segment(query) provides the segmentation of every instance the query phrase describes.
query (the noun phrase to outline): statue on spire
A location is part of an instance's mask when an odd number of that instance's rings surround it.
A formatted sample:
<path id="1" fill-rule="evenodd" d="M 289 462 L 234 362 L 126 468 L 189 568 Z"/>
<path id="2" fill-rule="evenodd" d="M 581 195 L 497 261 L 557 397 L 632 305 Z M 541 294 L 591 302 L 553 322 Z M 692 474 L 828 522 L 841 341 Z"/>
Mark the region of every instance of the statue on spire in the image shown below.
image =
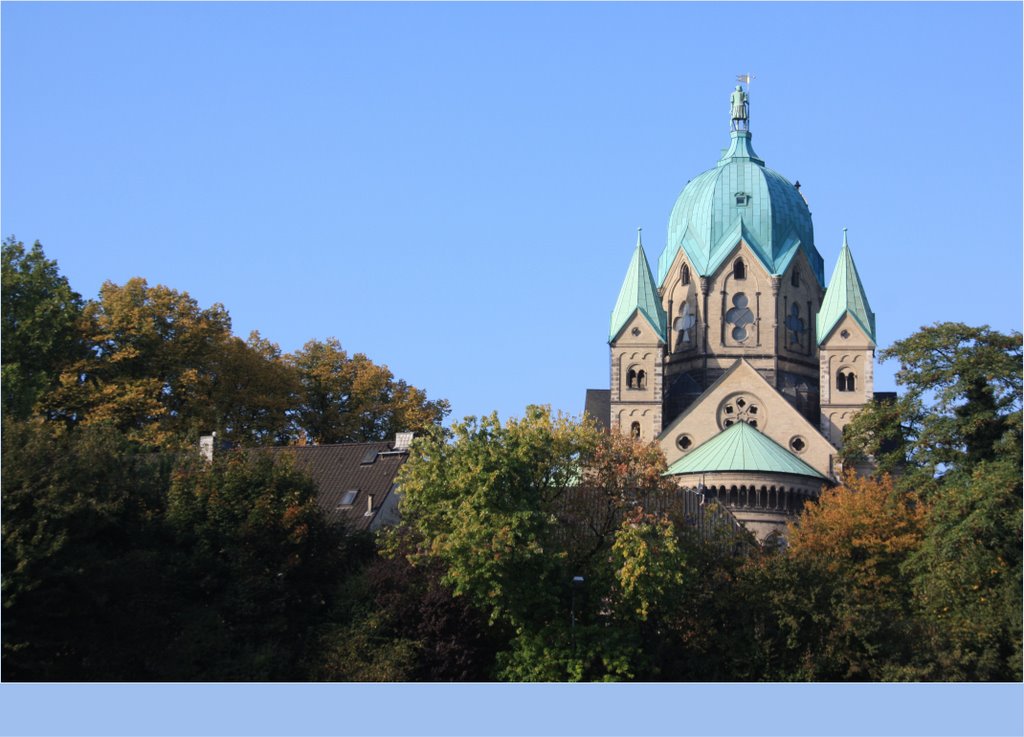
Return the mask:
<path id="1" fill-rule="evenodd" d="M 749 106 L 748 95 L 743 89 L 741 85 L 737 85 L 731 96 L 731 130 L 749 130 Z"/>

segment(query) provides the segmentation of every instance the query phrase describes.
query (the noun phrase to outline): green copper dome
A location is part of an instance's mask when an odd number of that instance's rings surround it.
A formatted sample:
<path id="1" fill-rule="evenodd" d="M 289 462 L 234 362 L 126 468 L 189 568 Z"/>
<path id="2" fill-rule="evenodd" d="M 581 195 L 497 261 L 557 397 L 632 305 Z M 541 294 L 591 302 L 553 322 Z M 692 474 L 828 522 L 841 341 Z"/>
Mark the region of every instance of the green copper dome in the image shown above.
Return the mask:
<path id="1" fill-rule="evenodd" d="M 749 244 L 770 274 L 782 274 L 798 250 L 804 251 L 819 283 L 824 286 L 823 261 L 814 246 L 812 220 L 807 204 L 795 186 L 778 173 L 764 166 L 764 161 L 753 152 L 749 130 L 732 130 L 730 147 L 715 168 L 705 172 L 688 183 L 677 200 L 670 216 L 667 245 L 659 260 L 658 283 L 663 286 L 673 260 L 681 247 L 701 276 L 710 276 L 728 255 L 741 237 Z"/>

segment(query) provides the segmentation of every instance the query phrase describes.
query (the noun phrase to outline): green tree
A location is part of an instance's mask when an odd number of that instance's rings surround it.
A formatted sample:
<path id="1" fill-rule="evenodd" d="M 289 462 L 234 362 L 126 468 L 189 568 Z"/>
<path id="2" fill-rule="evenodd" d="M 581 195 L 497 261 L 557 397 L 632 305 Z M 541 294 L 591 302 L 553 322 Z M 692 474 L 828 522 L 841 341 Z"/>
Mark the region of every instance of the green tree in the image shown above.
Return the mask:
<path id="1" fill-rule="evenodd" d="M 3 429 L 2 522 L 3 660 L 4 677 L 13 680 L 144 680 L 152 678 L 154 659 L 159 659 L 175 604 L 165 587 L 165 562 L 170 553 L 160 527 L 171 459 L 143 452 L 108 427 L 93 426 L 66 431 L 44 422 L 17 422 L 6 418 Z"/>
<path id="2" fill-rule="evenodd" d="M 2 248 L 2 373 L 2 400 L 4 413 L 20 418 L 28 417 L 41 395 L 52 387 L 65 367 L 83 357 L 84 351 L 79 326 L 83 305 L 81 297 L 72 290 L 66 278 L 59 274 L 56 262 L 46 258 L 41 245 L 37 241 L 30 250 L 12 237 L 4 242 Z"/>
<path id="3" fill-rule="evenodd" d="M 883 470 L 902 470 L 911 487 L 950 469 L 967 469 L 984 460 L 993 458 L 1003 442 L 1019 445 L 1022 378 L 1022 334 L 1015 332 L 1008 335 L 991 330 L 988 326 L 972 327 L 959 323 L 942 323 L 923 328 L 908 338 L 898 341 L 879 355 L 882 360 L 896 359 L 901 364 L 895 379 L 905 392 L 896 402 L 867 407 L 850 423 L 844 436 L 843 459 L 852 462 L 869 455 L 879 460 Z"/>
<path id="4" fill-rule="evenodd" d="M 317 504 L 315 484 L 286 460 L 265 452 L 236 451 L 218 455 L 211 465 L 193 456 L 176 467 L 168 495 L 166 522 L 179 557 L 173 578 L 179 609 L 158 675 L 175 680 L 293 680 L 302 676 L 303 644 L 328 608 L 330 595 L 341 575 L 345 553 L 341 530 L 327 524 Z"/>
<path id="5" fill-rule="evenodd" d="M 660 450 L 550 413 L 545 407 L 529 407 L 525 417 L 501 423 L 495 415 L 454 424 L 450 435 L 440 430 L 417 440 L 401 475 L 403 528 L 412 540 L 407 556 L 415 565 L 441 565 L 443 585 L 487 615 L 493 626 L 504 628 L 512 635 L 496 659 L 496 677 L 509 680 L 610 680 L 656 678 L 678 670 L 694 620 L 688 600 L 700 575 L 688 565 L 694 544 L 675 521 L 663 514 L 644 513 L 641 504 L 663 492 L 680 493 L 662 475 L 666 465 Z"/>
<path id="6" fill-rule="evenodd" d="M 326 341 L 309 341 L 296 353 L 287 357 L 287 362 L 297 370 L 300 384 L 299 397 L 294 416 L 297 427 L 316 443 L 360 442 L 386 439 L 398 432 L 407 431 L 422 433 L 440 424 L 449 411 L 447 400 L 428 400 L 425 392 L 396 379 L 386 366 L 378 366 L 362 354 L 348 355 L 336 338 L 330 338 Z"/>
<path id="7" fill-rule="evenodd" d="M 929 679 L 983 681 L 1020 681 L 1022 677 L 1022 544 L 1022 493 L 1020 453 L 1008 452 L 994 459 L 977 462 L 971 472 L 953 474 L 932 496 L 923 543 L 904 568 L 911 577 L 925 632 L 919 646 L 921 677 Z"/>

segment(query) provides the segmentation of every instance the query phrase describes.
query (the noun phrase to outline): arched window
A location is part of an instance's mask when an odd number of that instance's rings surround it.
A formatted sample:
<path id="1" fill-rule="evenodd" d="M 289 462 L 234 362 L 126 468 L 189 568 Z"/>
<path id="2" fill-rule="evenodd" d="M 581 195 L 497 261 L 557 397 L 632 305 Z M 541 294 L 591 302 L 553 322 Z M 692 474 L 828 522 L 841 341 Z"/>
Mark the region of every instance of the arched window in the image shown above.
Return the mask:
<path id="1" fill-rule="evenodd" d="M 631 434 L 632 438 L 639 440 L 641 436 L 641 430 L 639 422 L 634 421 L 631 425 Z"/>
<path id="2" fill-rule="evenodd" d="M 792 286 L 796 287 L 800 287 L 800 274 L 798 269 L 794 268 L 791 278 L 791 282 Z"/>
<path id="3" fill-rule="evenodd" d="M 733 277 L 737 280 L 746 280 L 746 269 L 743 260 L 738 258 L 734 263 L 733 268 Z"/>
<path id="4" fill-rule="evenodd" d="M 688 285 L 690 282 L 690 270 L 688 264 L 683 264 L 681 271 L 680 279 L 682 285 Z"/>
<path id="5" fill-rule="evenodd" d="M 647 388 L 646 376 L 646 372 L 644 370 L 640 370 L 637 374 L 637 389 L 643 390 Z"/>
<path id="6" fill-rule="evenodd" d="M 630 368 L 627 373 L 626 381 L 628 389 L 633 389 L 637 388 L 637 373 L 635 369 Z"/>
<path id="7" fill-rule="evenodd" d="M 842 369 L 837 373 L 836 382 L 836 387 L 839 392 L 850 392 L 855 390 L 856 386 L 855 374 L 851 371 Z"/>

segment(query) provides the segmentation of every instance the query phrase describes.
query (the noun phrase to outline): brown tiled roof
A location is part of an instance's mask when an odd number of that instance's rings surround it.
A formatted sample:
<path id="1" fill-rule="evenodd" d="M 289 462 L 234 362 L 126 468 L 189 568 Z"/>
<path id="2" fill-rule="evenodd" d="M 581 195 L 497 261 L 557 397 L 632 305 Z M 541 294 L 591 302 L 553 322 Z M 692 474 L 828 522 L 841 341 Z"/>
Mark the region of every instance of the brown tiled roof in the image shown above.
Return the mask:
<path id="1" fill-rule="evenodd" d="M 319 487 L 318 501 L 329 522 L 345 524 L 350 530 L 367 530 L 391 493 L 397 472 L 409 455 L 404 452 L 393 452 L 391 442 L 370 442 L 307 446 L 287 446 L 270 449 L 275 453 L 286 454 L 294 460 L 295 466 L 309 474 Z M 342 499 L 349 490 L 358 492 L 350 505 L 341 506 Z M 369 495 L 373 496 L 374 516 L 366 516 Z"/>

